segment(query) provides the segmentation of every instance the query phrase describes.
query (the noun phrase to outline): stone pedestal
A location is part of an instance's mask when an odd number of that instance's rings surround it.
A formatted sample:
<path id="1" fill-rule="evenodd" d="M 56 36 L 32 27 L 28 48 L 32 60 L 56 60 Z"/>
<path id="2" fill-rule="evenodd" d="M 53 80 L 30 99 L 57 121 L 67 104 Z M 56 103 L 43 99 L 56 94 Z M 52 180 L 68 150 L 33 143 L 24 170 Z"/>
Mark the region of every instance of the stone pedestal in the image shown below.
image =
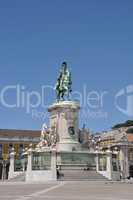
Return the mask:
<path id="1" fill-rule="evenodd" d="M 30 172 L 32 171 L 32 149 L 29 149 L 28 154 L 28 160 L 27 171 Z"/>
<path id="2" fill-rule="evenodd" d="M 57 176 L 56 165 L 56 149 L 52 149 L 51 156 L 51 170 L 52 176 L 52 180 L 57 180 Z"/>
<path id="3" fill-rule="evenodd" d="M 45 151 L 43 151 L 37 152 L 42 155 L 39 155 L 38 166 L 42 167 L 41 161 L 42 163 L 42 157 L 44 161 L 45 156 L 46 157 L 47 157 L 47 153 L 50 153 L 50 164 L 48 168 L 47 165 L 47 159 L 45 160 L 46 162 L 43 161 L 44 166 L 47 168 L 45 169 L 38 168 L 38 169 L 33 168 L 33 163 L 34 151 L 33 153 L 30 149 L 30 151 L 28 151 L 28 163 L 26 175 L 26 181 L 29 182 L 35 182 L 33 181 L 37 182 L 40 181 L 38 182 L 49 181 L 55 181 L 57 180 L 56 165 L 56 149 L 45 149 Z"/>
<path id="4" fill-rule="evenodd" d="M 10 161 L 9 174 L 8 179 L 9 179 L 13 178 L 14 174 L 14 155 L 15 157 L 14 149 L 10 154 Z"/>
<path id="5" fill-rule="evenodd" d="M 96 165 L 96 170 L 98 173 L 99 169 L 99 162 L 98 151 L 94 152 L 96 153 L 96 159 L 95 157 Z"/>
<path id="6" fill-rule="evenodd" d="M 57 151 L 73 151 L 78 150 L 80 149 L 80 145 L 78 141 L 78 116 L 80 107 L 78 102 L 74 101 L 62 101 L 55 103 L 51 106 L 48 109 L 48 110 L 50 114 L 50 130 L 54 132 L 55 132 L 57 140 Z"/>
<path id="7" fill-rule="evenodd" d="M 123 145 L 122 147 L 121 145 L 120 154 L 120 163 L 121 175 L 123 179 L 127 178 L 129 175 L 129 170 L 128 155 L 128 145 Z"/>
<path id="8" fill-rule="evenodd" d="M 112 180 L 112 170 L 113 172 L 112 165 L 112 153 L 109 149 L 107 152 L 107 171 L 109 180 Z"/>

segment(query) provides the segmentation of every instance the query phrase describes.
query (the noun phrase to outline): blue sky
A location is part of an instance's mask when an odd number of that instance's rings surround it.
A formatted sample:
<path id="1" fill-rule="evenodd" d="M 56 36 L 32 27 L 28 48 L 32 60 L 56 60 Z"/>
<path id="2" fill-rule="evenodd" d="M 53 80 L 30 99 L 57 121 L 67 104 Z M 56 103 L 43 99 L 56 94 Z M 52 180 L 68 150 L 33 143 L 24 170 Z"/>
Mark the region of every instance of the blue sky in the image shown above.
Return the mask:
<path id="1" fill-rule="evenodd" d="M 85 86 L 88 94 L 94 90 L 100 97 L 105 91 L 106 93 L 103 99 L 103 106 L 98 106 L 102 102 L 91 102 L 91 104 L 97 104 L 96 108 L 92 108 L 87 104 L 81 105 L 80 126 L 85 123 L 87 127 L 94 131 L 100 131 L 109 129 L 112 125 L 132 118 L 133 116 L 121 112 L 115 105 L 115 95 L 122 89 L 133 84 L 133 2 L 132 0 L 67 0 L 25 0 L 21 1 L 15 0 L 0 1 L 0 93 L 0 128 L 29 129 L 40 129 L 43 122 L 48 120 L 47 115 L 40 117 L 41 113 L 46 113 L 46 109 L 40 105 L 35 109 L 36 115 L 30 109 L 30 113 L 26 113 L 26 107 L 12 108 L 8 108 L 3 105 L 2 98 L 2 92 L 6 86 L 13 86 L 17 85 L 25 87 L 25 96 L 34 90 L 40 94 L 42 85 L 49 85 L 54 86 L 61 63 L 66 60 L 72 71 L 73 85 L 73 91 L 79 91 L 83 95 L 83 89 Z M 16 101 L 15 89 L 7 91 L 4 97 L 6 102 L 12 104 Z M 48 90 L 46 96 L 48 105 L 54 102 L 53 91 Z M 127 106 L 127 96 L 122 97 L 118 103 L 122 108 Z M 32 97 L 32 103 L 37 102 L 36 97 Z M 100 116 L 97 112 L 101 112 Z M 85 111 L 88 113 L 86 116 Z"/>

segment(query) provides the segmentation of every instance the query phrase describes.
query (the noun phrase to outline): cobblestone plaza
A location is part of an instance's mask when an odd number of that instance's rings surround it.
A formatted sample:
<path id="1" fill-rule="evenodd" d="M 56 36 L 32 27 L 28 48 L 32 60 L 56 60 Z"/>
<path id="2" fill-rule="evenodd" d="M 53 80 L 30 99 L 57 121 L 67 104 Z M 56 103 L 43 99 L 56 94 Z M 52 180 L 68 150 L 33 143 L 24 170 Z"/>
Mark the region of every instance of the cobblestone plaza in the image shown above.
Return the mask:
<path id="1" fill-rule="evenodd" d="M 96 182 L 80 181 L 76 182 L 72 181 L 74 182 L 57 182 L 33 184 L 29 183 L 30 184 L 20 183 L 0 183 L 0 200 L 37 200 L 35 199 L 41 200 L 45 199 L 46 200 L 99 200 L 132 200 L 133 198 L 132 189 L 133 185 L 131 183 L 103 182 Z"/>

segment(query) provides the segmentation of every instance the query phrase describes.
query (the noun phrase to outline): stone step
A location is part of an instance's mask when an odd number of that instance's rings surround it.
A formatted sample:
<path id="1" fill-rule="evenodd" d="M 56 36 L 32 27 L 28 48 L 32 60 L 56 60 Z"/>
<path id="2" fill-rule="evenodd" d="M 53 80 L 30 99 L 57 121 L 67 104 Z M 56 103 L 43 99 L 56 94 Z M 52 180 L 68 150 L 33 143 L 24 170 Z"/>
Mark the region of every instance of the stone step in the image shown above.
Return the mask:
<path id="1" fill-rule="evenodd" d="M 92 171 L 76 170 L 60 170 L 59 173 L 60 173 L 59 180 L 88 180 L 92 181 L 99 180 L 97 181 L 102 180 L 100 181 L 104 180 L 103 181 L 107 180 L 105 177 L 100 174 L 99 175 L 96 171 Z"/>
<path id="2" fill-rule="evenodd" d="M 18 182 L 25 181 L 25 172 L 22 173 L 14 177 L 7 181 L 10 182 Z"/>

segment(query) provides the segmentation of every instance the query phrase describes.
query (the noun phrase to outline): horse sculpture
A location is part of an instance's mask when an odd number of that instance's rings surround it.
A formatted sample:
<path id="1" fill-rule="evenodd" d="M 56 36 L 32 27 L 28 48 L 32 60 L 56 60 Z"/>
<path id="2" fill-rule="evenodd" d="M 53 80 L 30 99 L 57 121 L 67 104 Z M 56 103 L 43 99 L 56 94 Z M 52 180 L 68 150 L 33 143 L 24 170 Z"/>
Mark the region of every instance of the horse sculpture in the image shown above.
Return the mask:
<path id="1" fill-rule="evenodd" d="M 65 100 L 64 96 L 68 97 L 66 98 L 69 99 L 70 94 L 72 91 L 71 87 L 72 83 L 71 78 L 71 73 L 68 69 L 67 64 L 66 62 L 63 62 L 61 68 L 59 76 L 57 80 L 56 86 L 55 87 L 56 91 L 57 101 L 64 100 Z"/>

